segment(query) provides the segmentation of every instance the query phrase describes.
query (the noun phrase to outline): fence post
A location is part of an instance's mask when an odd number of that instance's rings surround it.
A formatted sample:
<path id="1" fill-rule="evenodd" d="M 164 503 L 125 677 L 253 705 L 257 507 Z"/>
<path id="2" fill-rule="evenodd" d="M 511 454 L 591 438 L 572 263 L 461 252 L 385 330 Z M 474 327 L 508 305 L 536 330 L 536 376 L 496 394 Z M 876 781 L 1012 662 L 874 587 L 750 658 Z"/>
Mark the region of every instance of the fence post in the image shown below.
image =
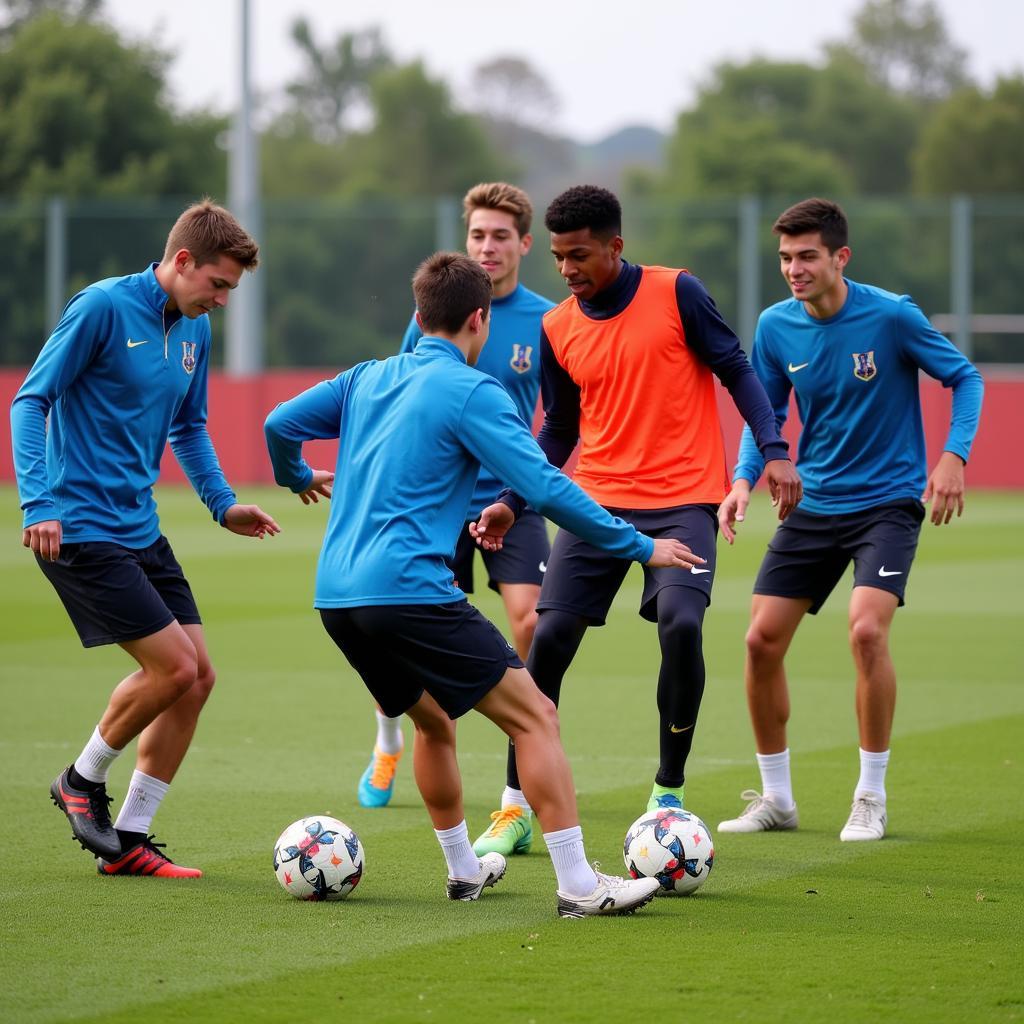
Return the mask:
<path id="1" fill-rule="evenodd" d="M 972 284 L 973 270 L 972 201 L 968 195 L 954 195 L 951 200 L 951 305 L 955 323 L 954 338 L 955 344 L 967 358 L 972 358 L 973 345 L 972 322 Z"/>
<path id="2" fill-rule="evenodd" d="M 63 197 L 51 197 L 46 205 L 45 304 L 45 331 L 48 335 L 59 321 L 65 303 L 67 283 L 67 211 L 66 202 Z"/>
<path id="3" fill-rule="evenodd" d="M 739 279 L 738 284 L 738 332 L 744 350 L 749 353 L 752 346 L 761 302 L 761 290 L 758 227 L 761 206 L 759 197 L 748 195 L 740 198 L 738 210 L 739 225 L 738 238 L 739 249 L 738 256 Z"/>
<path id="4" fill-rule="evenodd" d="M 437 199 L 435 206 L 435 240 L 437 251 L 455 251 L 458 247 L 458 241 L 456 235 L 456 226 L 458 215 L 458 201 L 452 196 L 442 196 Z"/>

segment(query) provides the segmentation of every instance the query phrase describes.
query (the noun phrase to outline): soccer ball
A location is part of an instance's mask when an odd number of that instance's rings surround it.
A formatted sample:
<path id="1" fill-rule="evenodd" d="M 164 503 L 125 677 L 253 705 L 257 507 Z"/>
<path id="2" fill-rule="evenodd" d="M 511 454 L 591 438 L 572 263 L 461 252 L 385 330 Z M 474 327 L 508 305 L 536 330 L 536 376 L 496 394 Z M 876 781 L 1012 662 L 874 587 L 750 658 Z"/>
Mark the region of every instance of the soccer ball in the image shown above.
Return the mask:
<path id="1" fill-rule="evenodd" d="M 646 812 L 629 827 L 625 837 L 623 851 L 625 865 L 632 878 L 645 877 L 657 878 L 661 885 L 658 895 L 685 895 L 693 892 L 705 882 L 712 869 L 714 856 L 713 841 L 709 830 L 696 815 L 681 809 L 666 808 Z"/>
<path id="2" fill-rule="evenodd" d="M 361 880 L 364 864 L 364 850 L 356 833 L 340 820 L 326 815 L 317 815 L 298 820 L 287 827 L 274 844 L 273 865 L 278 882 L 290 895 L 303 900 L 338 900 L 346 898 Z"/>

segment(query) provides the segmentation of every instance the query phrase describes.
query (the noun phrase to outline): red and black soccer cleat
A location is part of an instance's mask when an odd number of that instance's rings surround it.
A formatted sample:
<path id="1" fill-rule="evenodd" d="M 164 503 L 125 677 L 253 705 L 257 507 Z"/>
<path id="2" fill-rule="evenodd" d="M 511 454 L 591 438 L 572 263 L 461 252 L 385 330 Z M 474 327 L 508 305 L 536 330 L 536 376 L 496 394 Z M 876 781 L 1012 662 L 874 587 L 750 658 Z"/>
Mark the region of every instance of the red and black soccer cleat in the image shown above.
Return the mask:
<path id="1" fill-rule="evenodd" d="M 71 826 L 73 837 L 86 850 L 101 858 L 116 859 L 121 856 L 121 842 L 110 818 L 109 805 L 112 801 L 103 784 L 85 789 L 76 788 L 69 783 L 70 766 L 55 779 L 50 788 L 51 798 L 54 804 L 65 813 Z"/>
<path id="2" fill-rule="evenodd" d="M 97 870 L 100 875 L 119 875 L 152 876 L 164 878 L 197 878 L 202 876 L 202 870 L 177 865 L 160 851 L 166 845 L 153 842 L 155 836 L 150 836 L 145 838 L 115 859 L 105 859 L 101 857 L 97 859 Z"/>

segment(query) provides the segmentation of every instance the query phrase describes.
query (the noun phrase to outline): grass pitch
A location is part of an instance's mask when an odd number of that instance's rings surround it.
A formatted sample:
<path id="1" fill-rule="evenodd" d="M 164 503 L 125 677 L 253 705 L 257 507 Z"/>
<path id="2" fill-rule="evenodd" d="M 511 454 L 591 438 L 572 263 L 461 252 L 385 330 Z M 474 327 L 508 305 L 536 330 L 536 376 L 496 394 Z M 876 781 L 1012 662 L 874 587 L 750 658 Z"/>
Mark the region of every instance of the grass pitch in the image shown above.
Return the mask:
<path id="1" fill-rule="evenodd" d="M 312 576 L 324 515 L 283 492 L 245 493 L 275 513 L 285 533 L 260 545 L 215 528 L 191 491 L 166 489 L 159 496 L 163 524 L 197 594 L 219 680 L 189 756 L 154 824 L 172 857 L 206 870 L 199 882 L 99 878 L 47 797 L 48 782 L 77 754 L 130 661 L 117 648 L 82 651 L 54 593 L 20 545 L 16 494 L 0 488 L 7 542 L 0 550 L 0 677 L 4 683 L 0 746 L 5 834 L 0 850 L 0 1019 L 7 1021 L 366 1021 L 621 1022 L 654 1015 L 663 1020 L 1012 1021 L 1024 1019 L 1022 870 L 1024 763 L 1024 547 L 1019 495 L 969 495 L 965 518 L 939 530 L 926 524 L 907 598 L 892 633 L 900 687 L 889 784 L 890 836 L 878 844 L 839 843 L 857 773 L 857 742 L 845 619 L 848 578 L 818 617 L 804 622 L 788 661 L 794 706 L 790 737 L 801 828 L 796 833 L 716 837 L 716 865 L 709 882 L 692 898 L 657 901 L 634 918 L 564 922 L 555 916 L 554 875 L 538 834 L 531 855 L 513 858 L 505 880 L 473 905 L 444 900 L 444 863 L 412 781 L 411 756 L 402 763 L 392 807 L 368 812 L 355 802 L 355 784 L 369 756 L 375 730 L 369 699 L 311 611 Z M 624 829 L 643 809 L 655 766 L 657 634 L 636 615 L 640 583 L 635 572 L 623 588 L 606 628 L 591 631 L 563 689 L 563 736 L 573 764 L 588 852 L 618 873 Z M 741 810 L 740 790 L 759 785 L 742 688 L 743 641 L 752 579 L 773 524 L 762 499 L 733 549 L 721 546 L 715 598 L 704 628 L 708 683 L 687 784 L 687 804 L 711 826 Z M 358 830 L 368 857 L 364 880 L 349 901 L 301 904 L 278 889 L 270 865 L 272 843 L 287 822 L 320 811 L 332 813 Z M 459 726 L 467 815 L 473 836 L 483 828 L 503 784 L 504 741 L 492 725 L 471 714 Z M 109 788 L 119 803 L 132 767 L 130 753 L 115 765 Z M 486 590 L 477 603 L 504 628 L 500 606 Z"/>

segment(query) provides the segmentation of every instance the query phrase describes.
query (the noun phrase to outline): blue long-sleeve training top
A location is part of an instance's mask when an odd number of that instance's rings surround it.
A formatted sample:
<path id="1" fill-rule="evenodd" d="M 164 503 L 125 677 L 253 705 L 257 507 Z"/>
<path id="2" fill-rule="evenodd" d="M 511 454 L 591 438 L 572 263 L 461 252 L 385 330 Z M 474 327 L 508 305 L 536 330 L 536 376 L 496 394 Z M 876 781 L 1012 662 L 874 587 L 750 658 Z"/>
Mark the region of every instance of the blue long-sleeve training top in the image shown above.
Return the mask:
<path id="1" fill-rule="evenodd" d="M 653 541 L 622 520 L 612 517 L 548 462 L 522 420 L 512 399 L 497 381 L 469 366 L 455 344 L 427 335 L 412 353 L 360 364 L 278 406 L 266 419 L 265 432 L 276 481 L 298 493 L 310 485 L 313 472 L 300 453 L 304 440 L 340 437 L 333 496 L 317 571 L 315 606 L 321 608 L 400 604 L 439 604 L 465 599 L 444 559 L 452 557 L 481 465 L 522 492 L 533 507 L 585 539 L 622 558 L 647 561 L 653 553 Z"/>
<path id="2" fill-rule="evenodd" d="M 521 418 L 529 428 L 532 424 L 540 386 L 540 346 L 541 318 L 555 304 L 519 284 L 509 295 L 492 299 L 490 332 L 475 368 L 495 378 L 511 396 Z M 482 466 L 469 508 L 470 517 L 475 518 L 483 508 L 492 503 L 505 484 L 498 481 L 490 471 Z M 401 353 L 412 352 L 423 333 L 413 316 L 402 341 Z"/>
<path id="3" fill-rule="evenodd" d="M 207 314 L 191 320 L 165 310 L 168 297 L 157 280 L 154 263 L 145 272 L 96 282 L 73 297 L 14 399 L 11 410 L 12 446 L 25 527 L 47 520 L 61 520 L 63 542 L 112 541 L 133 548 L 147 547 L 159 537 L 160 529 L 152 488 L 159 475 L 160 458 L 168 441 L 196 491 L 219 523 L 236 498 L 223 475 L 207 430 L 207 378 L 211 333 Z"/>
<path id="4" fill-rule="evenodd" d="M 928 479 L 919 387 L 919 369 L 952 389 L 952 423 L 944 448 L 967 461 L 979 419 L 983 393 L 982 376 L 951 341 L 935 329 L 911 298 L 847 280 L 848 293 L 842 308 L 830 318 L 816 319 L 794 298 L 768 307 L 759 318 L 751 361 L 769 396 L 780 427 L 787 417 L 790 391 L 794 389 L 802 427 L 798 450 L 798 467 L 805 488 L 800 508 L 815 514 L 835 514 L 856 511 L 899 499 L 920 497 Z M 747 428 L 743 431 L 734 478 L 756 483 L 764 464 Z"/>

